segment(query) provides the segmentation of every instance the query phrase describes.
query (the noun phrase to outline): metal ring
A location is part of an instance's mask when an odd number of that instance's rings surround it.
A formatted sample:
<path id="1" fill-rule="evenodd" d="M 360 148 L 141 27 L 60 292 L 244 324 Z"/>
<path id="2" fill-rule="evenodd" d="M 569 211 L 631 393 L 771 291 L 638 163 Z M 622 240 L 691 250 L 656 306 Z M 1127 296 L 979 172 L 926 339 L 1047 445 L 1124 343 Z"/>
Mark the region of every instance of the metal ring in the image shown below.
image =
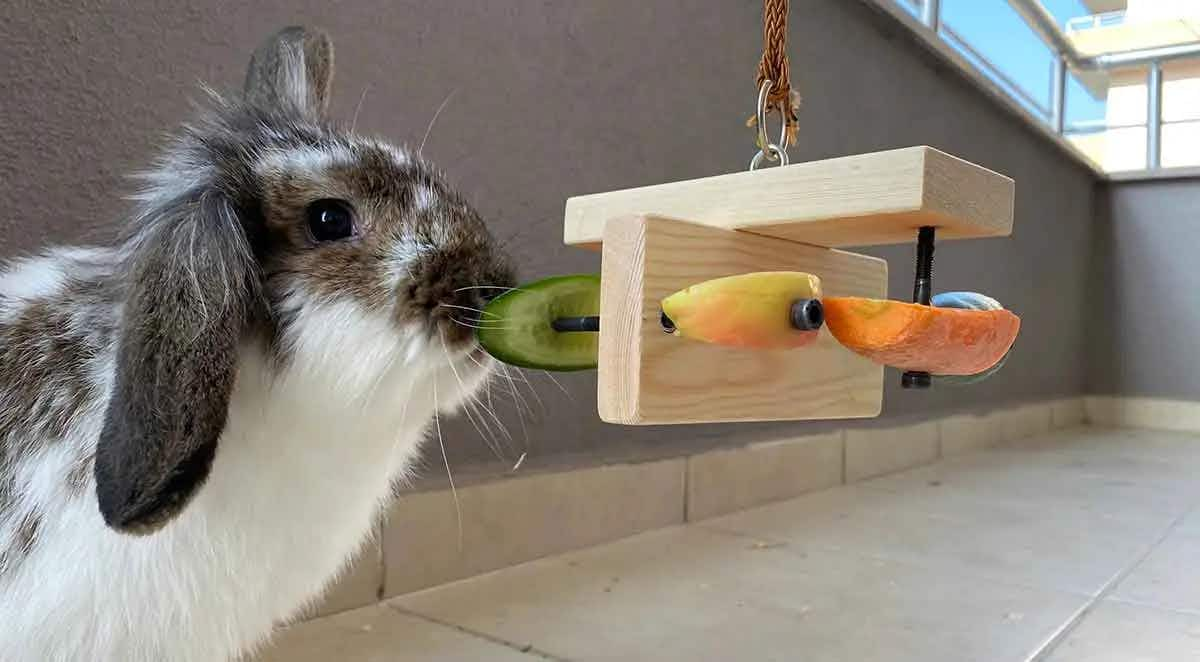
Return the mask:
<path id="1" fill-rule="evenodd" d="M 757 145 L 761 153 L 765 150 L 770 143 L 766 129 L 766 118 L 767 112 L 766 105 L 767 95 L 773 83 L 769 80 L 764 80 L 760 88 L 757 99 L 756 110 Z M 771 158 L 772 161 L 776 159 Z"/>
<path id="2" fill-rule="evenodd" d="M 759 91 L 756 108 L 756 125 L 759 150 L 750 162 L 750 170 L 754 170 L 760 167 L 765 159 L 772 162 L 778 161 L 781 166 L 789 164 L 786 150 L 788 139 L 786 118 L 781 115 L 781 128 L 779 141 L 775 143 L 770 142 L 767 133 L 767 96 L 773 82 L 769 80 L 764 80 Z"/>
<path id="3" fill-rule="evenodd" d="M 786 152 L 777 145 L 773 143 L 768 143 L 765 149 L 761 150 L 755 154 L 750 163 L 749 170 L 753 171 L 759 168 L 762 164 L 764 159 L 768 159 L 774 161 L 780 161 L 779 166 L 786 166 L 789 162 Z M 773 153 L 773 156 L 767 153 Z"/>

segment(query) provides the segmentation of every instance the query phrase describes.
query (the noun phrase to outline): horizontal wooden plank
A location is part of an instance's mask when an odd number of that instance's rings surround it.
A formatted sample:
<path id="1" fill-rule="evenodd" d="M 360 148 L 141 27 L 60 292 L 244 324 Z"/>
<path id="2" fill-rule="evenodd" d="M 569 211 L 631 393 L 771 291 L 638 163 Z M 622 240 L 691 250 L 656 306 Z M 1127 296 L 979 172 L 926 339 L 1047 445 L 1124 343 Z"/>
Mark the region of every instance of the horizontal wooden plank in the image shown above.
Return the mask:
<path id="1" fill-rule="evenodd" d="M 882 404 L 883 368 L 845 349 L 823 328 L 815 344 L 801 349 L 764 351 L 716 346 L 664 334 L 659 323 L 660 301 L 666 296 L 689 285 L 719 277 L 755 271 L 787 270 L 804 271 L 820 276 L 824 295 L 886 298 L 887 263 L 874 257 L 654 217 L 632 216 L 612 220 L 605 230 L 603 249 L 598 407 L 602 420 L 623 424 L 664 424 L 739 421 L 833 419 L 878 416 Z"/>
<path id="2" fill-rule="evenodd" d="M 638 213 L 673 218 L 722 229 L 733 229 L 825 247 L 858 246 L 914 242 L 917 228 L 928 224 L 939 228 L 938 240 L 1010 236 L 1013 222 L 1014 180 L 929 147 L 912 147 L 646 187 L 574 197 L 567 200 L 564 224 L 565 243 L 595 247 L 601 242 L 605 225 L 611 219 Z"/>

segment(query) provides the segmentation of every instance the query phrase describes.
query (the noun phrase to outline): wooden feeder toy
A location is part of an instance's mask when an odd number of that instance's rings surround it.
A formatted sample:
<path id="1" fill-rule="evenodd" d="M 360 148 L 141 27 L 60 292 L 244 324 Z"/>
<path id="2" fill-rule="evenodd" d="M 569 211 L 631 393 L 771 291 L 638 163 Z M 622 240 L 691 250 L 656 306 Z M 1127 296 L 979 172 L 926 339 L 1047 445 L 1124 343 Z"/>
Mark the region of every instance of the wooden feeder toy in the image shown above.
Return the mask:
<path id="1" fill-rule="evenodd" d="M 965 291 L 933 295 L 932 268 L 934 241 L 1010 236 L 1013 224 L 1014 180 L 930 147 L 921 146 L 787 165 L 787 146 L 794 141 L 798 98 L 789 86 L 779 30 L 766 39 L 755 117 L 758 149 L 750 171 L 570 198 L 565 207 L 564 243 L 602 251 L 601 275 L 562 276 L 523 286 L 492 300 L 479 319 L 481 345 L 496 358 L 515 365 L 553 370 L 598 369 L 598 411 L 605 422 L 636 425 L 744 421 L 868 418 L 881 413 L 885 366 L 900 368 L 905 388 L 976 382 L 1001 368 L 1019 330 L 1020 320 L 989 297 Z M 918 245 L 912 303 L 887 300 L 888 265 L 884 260 L 848 251 L 842 247 L 913 243 Z M 773 111 L 782 118 L 779 142 L 767 140 L 766 118 Z M 780 167 L 760 168 L 771 160 Z"/>

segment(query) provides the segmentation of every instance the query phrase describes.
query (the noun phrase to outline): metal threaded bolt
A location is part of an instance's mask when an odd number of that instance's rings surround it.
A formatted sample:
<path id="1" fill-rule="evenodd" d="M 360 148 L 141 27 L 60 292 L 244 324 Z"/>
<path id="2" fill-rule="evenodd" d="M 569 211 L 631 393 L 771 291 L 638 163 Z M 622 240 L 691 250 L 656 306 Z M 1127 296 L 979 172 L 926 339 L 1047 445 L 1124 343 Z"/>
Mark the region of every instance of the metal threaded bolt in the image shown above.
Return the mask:
<path id="1" fill-rule="evenodd" d="M 920 227 L 918 237 L 913 302 L 923 305 L 930 305 L 932 294 L 933 263 L 934 251 L 935 228 L 928 226 Z"/>
<path id="2" fill-rule="evenodd" d="M 924 226 L 919 229 L 918 236 L 913 299 L 914 303 L 929 306 L 932 298 L 932 287 L 935 228 L 931 226 Z M 901 386 L 906 389 L 928 389 L 932 384 L 932 379 L 929 373 L 921 371 L 906 371 L 902 374 Z"/>

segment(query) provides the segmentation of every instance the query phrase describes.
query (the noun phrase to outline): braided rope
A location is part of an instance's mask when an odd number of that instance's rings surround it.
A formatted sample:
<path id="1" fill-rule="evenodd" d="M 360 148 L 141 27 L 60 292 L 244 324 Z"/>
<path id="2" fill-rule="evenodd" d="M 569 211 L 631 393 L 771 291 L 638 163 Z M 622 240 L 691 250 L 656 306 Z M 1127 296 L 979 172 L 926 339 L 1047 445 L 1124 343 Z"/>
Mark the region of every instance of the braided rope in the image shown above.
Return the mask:
<path id="1" fill-rule="evenodd" d="M 788 101 L 790 90 L 789 65 L 786 51 L 788 6 L 788 0 L 764 0 L 764 25 L 763 30 L 764 44 L 763 53 L 759 63 L 756 79 L 756 87 L 769 80 L 774 83 L 767 96 L 768 105 L 777 108 Z"/>
<path id="2" fill-rule="evenodd" d="M 786 48 L 787 42 L 789 0 L 764 0 L 763 29 L 764 46 L 756 76 L 756 89 L 761 88 L 765 81 L 771 81 L 772 85 L 768 92 L 766 106 L 778 112 L 784 123 L 787 137 L 786 144 L 779 146 L 784 149 L 797 143 L 799 96 L 791 87 L 788 56 Z M 753 127 L 758 120 L 752 118 L 748 124 Z"/>

